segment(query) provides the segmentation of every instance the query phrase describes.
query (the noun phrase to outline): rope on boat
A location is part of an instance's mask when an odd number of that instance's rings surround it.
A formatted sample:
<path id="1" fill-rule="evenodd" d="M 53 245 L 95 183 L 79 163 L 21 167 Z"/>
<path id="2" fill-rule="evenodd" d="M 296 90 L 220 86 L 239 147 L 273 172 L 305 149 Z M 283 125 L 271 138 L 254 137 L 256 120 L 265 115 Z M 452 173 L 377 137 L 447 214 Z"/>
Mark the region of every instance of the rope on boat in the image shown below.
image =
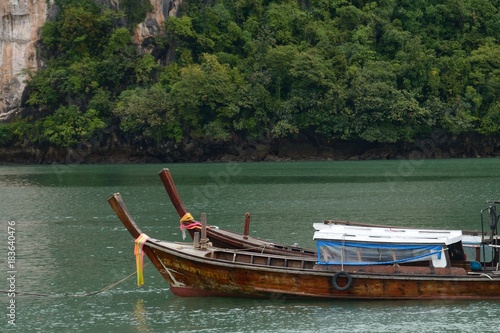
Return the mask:
<path id="1" fill-rule="evenodd" d="M 49 294 L 30 292 L 15 291 L 7 290 L 0 290 L 0 293 L 13 293 L 17 295 L 31 296 L 44 297 L 51 297 L 55 298 L 66 297 L 84 297 L 93 296 L 99 294 L 103 292 L 111 289 L 117 286 L 130 278 L 135 275 L 136 275 L 137 271 L 133 272 L 124 278 L 118 281 L 99 290 L 90 293 L 84 294 L 67 294 L 69 293 L 61 294 Z M 144 267 L 148 266 L 151 263 L 149 262 L 144 265 Z"/>

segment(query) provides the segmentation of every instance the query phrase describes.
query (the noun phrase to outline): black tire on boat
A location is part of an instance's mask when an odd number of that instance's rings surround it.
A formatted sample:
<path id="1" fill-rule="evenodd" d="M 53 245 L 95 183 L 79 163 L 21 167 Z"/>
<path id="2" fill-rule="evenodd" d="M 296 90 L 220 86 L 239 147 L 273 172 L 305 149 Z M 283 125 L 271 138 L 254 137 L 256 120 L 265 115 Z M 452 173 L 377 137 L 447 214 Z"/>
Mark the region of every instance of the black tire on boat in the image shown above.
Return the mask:
<path id="1" fill-rule="evenodd" d="M 340 272 L 335 273 L 333 277 L 332 276 L 332 281 L 334 288 L 340 291 L 344 291 L 349 289 L 352 285 L 353 281 L 352 278 L 347 272 L 343 271 L 338 271 Z M 337 281 L 339 277 L 345 277 L 347 280 L 347 282 L 345 286 L 339 286 L 339 283 L 338 285 Z"/>
<path id="2" fill-rule="evenodd" d="M 492 231 L 496 231 L 497 227 L 498 219 L 499 221 L 500 216 L 497 215 L 496 210 L 496 205 L 495 207 L 494 205 L 490 207 L 489 212 L 489 218 L 490 230 Z"/>

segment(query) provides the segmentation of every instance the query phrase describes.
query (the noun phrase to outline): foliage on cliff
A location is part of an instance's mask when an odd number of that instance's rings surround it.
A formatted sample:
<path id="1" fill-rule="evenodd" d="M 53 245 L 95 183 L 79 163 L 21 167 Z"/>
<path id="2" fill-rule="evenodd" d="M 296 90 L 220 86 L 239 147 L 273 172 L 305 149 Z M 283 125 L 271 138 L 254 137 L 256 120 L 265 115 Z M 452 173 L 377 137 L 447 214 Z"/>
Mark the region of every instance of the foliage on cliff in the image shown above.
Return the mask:
<path id="1" fill-rule="evenodd" d="M 122 11 L 99 6 L 92 0 L 57 0 L 60 10 L 57 20 L 45 24 L 42 33 L 43 52 L 47 55 L 46 66 L 31 78 L 26 106 L 42 110 L 44 117 L 25 125 L 12 125 L 12 129 L 0 128 L 0 143 L 23 137 L 35 142 L 65 146 L 88 138 L 104 128 L 118 125 L 122 137 L 134 144 L 150 144 L 197 139 L 225 142 L 235 136 L 268 140 L 301 134 L 328 140 L 360 140 L 379 143 L 410 141 L 438 127 L 452 133 L 500 134 L 500 2 L 484 0 L 390 0 L 374 1 L 352 0 L 191 0 L 186 2 L 179 17 L 168 17 L 165 33 L 151 42 L 156 49 L 150 54 L 139 54 L 131 36 L 134 26 L 148 9 L 149 1 L 120 0 Z M 166 64 L 163 57 L 170 48 L 175 48 L 175 60 Z M 76 121 L 81 130 L 71 132 Z"/>

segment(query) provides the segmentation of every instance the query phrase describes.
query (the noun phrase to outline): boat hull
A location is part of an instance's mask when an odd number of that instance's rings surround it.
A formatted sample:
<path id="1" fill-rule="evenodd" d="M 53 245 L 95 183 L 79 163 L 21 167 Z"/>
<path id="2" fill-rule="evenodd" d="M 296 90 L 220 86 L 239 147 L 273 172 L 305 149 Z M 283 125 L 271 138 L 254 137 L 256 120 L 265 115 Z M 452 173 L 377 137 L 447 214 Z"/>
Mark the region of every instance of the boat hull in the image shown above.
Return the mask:
<path id="1" fill-rule="evenodd" d="M 437 274 L 422 274 L 415 270 L 411 273 L 406 273 L 402 269 L 401 273 L 393 274 L 354 271 L 335 277 L 336 270 L 321 269 L 317 266 L 313 269 L 283 268 L 240 263 L 233 263 L 210 258 L 210 251 L 192 250 L 189 245 L 168 245 L 157 243 L 150 246 L 151 252 L 161 264 L 160 272 L 171 287 L 171 291 L 176 295 L 202 297 L 210 296 L 293 299 L 298 298 L 349 299 L 458 299 L 500 299 L 500 276 L 472 275 L 458 273 L 460 270 L 446 272 L 442 271 Z M 344 290 L 338 290 L 348 285 L 348 279 L 352 280 L 350 286 Z"/>

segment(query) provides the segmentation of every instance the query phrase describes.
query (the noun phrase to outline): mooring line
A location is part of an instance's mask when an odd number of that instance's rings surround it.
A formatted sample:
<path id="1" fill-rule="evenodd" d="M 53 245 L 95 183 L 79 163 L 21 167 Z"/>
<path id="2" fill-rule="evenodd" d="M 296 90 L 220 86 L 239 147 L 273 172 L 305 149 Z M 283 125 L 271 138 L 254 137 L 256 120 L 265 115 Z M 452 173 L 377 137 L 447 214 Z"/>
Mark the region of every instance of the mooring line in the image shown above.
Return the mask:
<path id="1" fill-rule="evenodd" d="M 96 295 L 103 292 L 111 289 L 122 283 L 133 276 L 138 272 L 134 270 L 134 272 L 122 279 L 118 281 L 99 290 L 90 293 L 84 294 L 71 294 L 67 293 L 63 294 L 49 294 L 30 292 L 15 291 L 7 290 L 0 290 L 0 293 L 13 293 L 17 295 L 31 296 L 44 297 L 55 297 L 53 298 L 62 297 L 86 297 Z M 149 262 L 144 265 L 145 268 L 151 263 Z"/>

